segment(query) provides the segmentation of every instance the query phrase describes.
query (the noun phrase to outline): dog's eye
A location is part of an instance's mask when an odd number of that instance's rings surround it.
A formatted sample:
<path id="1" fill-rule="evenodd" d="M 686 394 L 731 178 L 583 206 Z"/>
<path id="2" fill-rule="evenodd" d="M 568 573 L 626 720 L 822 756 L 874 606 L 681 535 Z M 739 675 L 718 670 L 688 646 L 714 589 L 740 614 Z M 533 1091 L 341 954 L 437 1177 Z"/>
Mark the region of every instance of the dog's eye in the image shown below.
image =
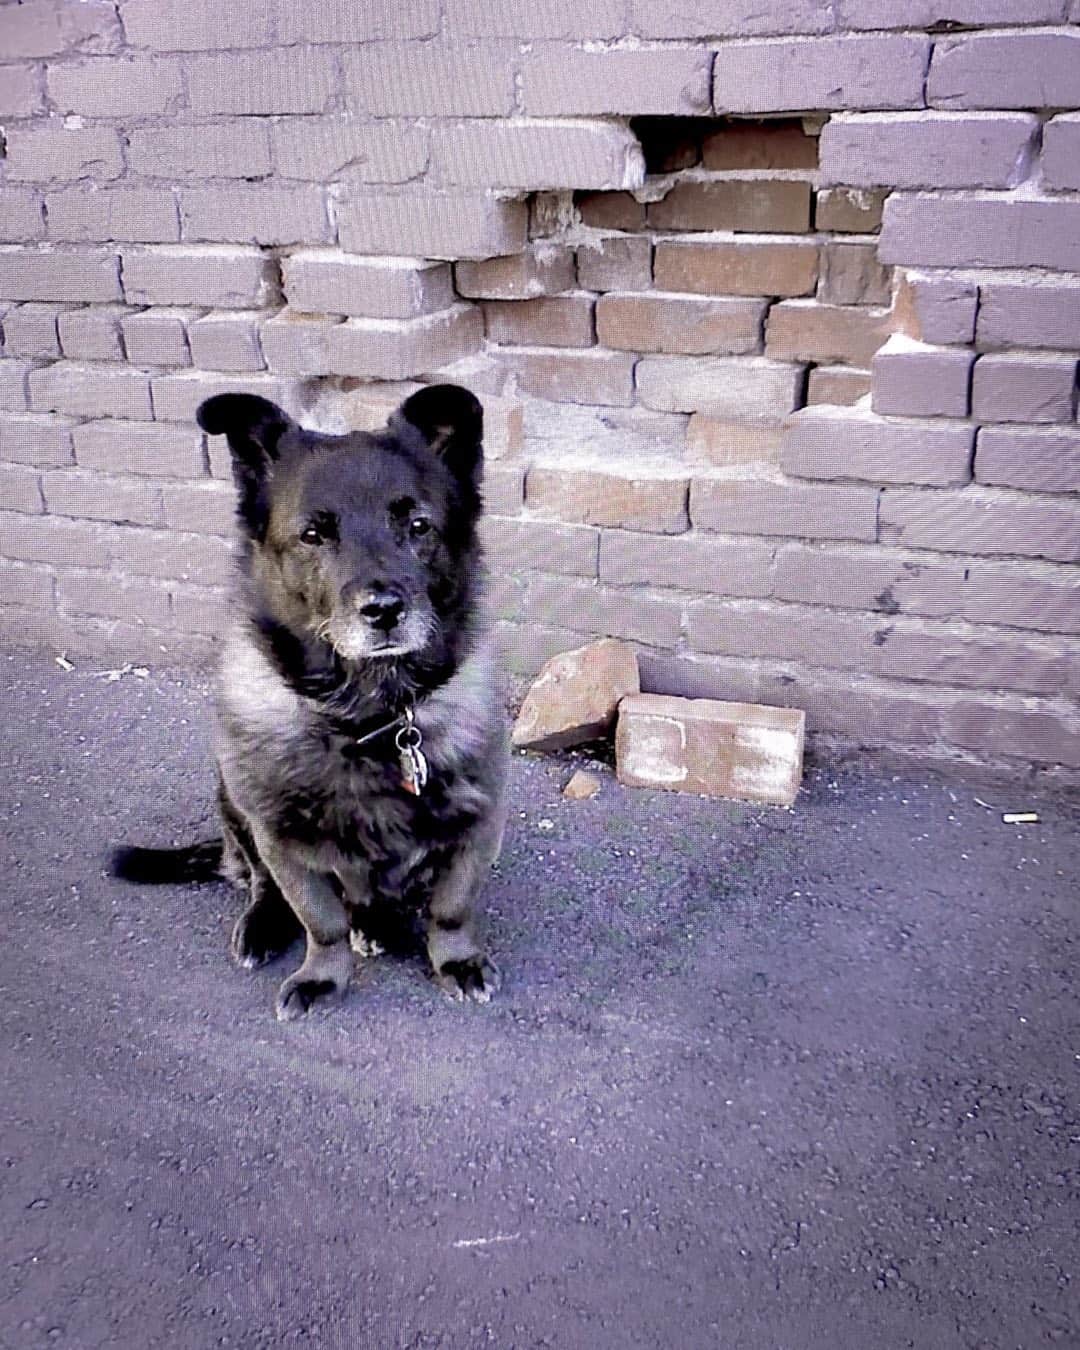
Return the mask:
<path id="1" fill-rule="evenodd" d="M 416 517 L 411 520 L 409 528 L 410 534 L 414 537 L 421 537 L 429 533 L 431 527 L 431 523 L 426 517 Z"/>
<path id="2" fill-rule="evenodd" d="M 304 528 L 299 537 L 302 542 L 309 545 L 318 545 L 324 542 L 325 536 L 319 526 L 311 522 Z"/>

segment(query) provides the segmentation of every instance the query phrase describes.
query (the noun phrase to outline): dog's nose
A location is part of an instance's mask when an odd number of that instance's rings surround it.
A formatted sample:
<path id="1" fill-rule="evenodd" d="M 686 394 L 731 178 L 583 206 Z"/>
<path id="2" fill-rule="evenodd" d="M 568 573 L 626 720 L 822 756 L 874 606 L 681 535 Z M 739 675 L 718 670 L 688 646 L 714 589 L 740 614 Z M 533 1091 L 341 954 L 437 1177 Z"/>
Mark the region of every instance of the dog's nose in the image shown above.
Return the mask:
<path id="1" fill-rule="evenodd" d="M 357 596 L 357 606 L 360 614 L 375 628 L 388 633 L 396 627 L 405 609 L 404 599 L 395 590 L 384 587 L 373 587 Z"/>

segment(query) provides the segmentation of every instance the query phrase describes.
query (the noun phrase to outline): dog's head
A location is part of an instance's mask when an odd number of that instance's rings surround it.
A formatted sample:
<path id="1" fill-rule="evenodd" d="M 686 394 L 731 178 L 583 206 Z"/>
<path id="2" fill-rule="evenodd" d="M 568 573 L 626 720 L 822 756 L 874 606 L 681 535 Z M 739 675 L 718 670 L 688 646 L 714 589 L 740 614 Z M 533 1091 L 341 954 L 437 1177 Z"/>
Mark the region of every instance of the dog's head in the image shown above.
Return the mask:
<path id="1" fill-rule="evenodd" d="M 224 394 L 205 401 L 197 411 L 198 424 L 210 434 L 225 434 L 231 451 L 241 525 L 249 541 L 249 572 L 274 620 L 295 633 L 327 642 L 346 661 L 398 657 L 424 650 L 461 600 L 475 539 L 482 461 L 482 408 L 472 393 L 455 385 L 435 385 L 415 393 L 394 412 L 384 432 L 331 436 L 303 429 L 275 404 L 250 394 Z"/>

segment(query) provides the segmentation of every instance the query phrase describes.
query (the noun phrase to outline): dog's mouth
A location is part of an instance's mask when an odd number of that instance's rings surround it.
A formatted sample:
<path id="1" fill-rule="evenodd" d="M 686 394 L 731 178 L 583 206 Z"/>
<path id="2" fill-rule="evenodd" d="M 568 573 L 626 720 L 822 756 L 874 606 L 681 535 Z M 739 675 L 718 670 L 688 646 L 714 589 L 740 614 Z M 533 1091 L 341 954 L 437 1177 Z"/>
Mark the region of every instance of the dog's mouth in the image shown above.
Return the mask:
<path id="1" fill-rule="evenodd" d="M 373 625 L 354 615 L 336 615 L 319 626 L 317 636 L 331 646 L 339 656 L 348 661 L 397 658 L 419 651 L 427 644 L 429 637 L 429 623 L 421 613 L 409 610 L 389 632 Z"/>

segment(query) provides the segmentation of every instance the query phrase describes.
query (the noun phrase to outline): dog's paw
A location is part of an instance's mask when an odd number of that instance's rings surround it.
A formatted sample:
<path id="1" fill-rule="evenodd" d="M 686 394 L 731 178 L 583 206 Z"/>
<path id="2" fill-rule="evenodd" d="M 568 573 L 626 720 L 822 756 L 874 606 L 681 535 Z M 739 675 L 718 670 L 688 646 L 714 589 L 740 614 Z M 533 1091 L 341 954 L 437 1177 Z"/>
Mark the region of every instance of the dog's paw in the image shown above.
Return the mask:
<path id="1" fill-rule="evenodd" d="M 234 961 L 243 968 L 254 969 L 284 954 L 303 933 L 302 925 L 292 912 L 283 905 L 260 903 L 249 906 L 237 920 L 232 931 L 230 947 Z"/>
<path id="2" fill-rule="evenodd" d="M 499 987 L 501 980 L 497 967 L 486 956 L 478 955 L 464 959 L 445 961 L 433 977 L 436 984 L 448 997 L 457 1002 L 469 1000 L 479 1003 L 488 1003 Z"/>
<path id="3" fill-rule="evenodd" d="M 385 948 L 378 942 L 369 938 L 359 929 L 352 929 L 349 936 L 349 943 L 353 952 L 367 960 L 384 954 Z"/>
<path id="4" fill-rule="evenodd" d="M 275 1003 L 275 1013 L 279 1021 L 296 1021 L 318 1005 L 326 1006 L 340 999 L 345 987 L 332 979 L 316 979 L 302 978 L 299 972 L 280 986 Z"/>

